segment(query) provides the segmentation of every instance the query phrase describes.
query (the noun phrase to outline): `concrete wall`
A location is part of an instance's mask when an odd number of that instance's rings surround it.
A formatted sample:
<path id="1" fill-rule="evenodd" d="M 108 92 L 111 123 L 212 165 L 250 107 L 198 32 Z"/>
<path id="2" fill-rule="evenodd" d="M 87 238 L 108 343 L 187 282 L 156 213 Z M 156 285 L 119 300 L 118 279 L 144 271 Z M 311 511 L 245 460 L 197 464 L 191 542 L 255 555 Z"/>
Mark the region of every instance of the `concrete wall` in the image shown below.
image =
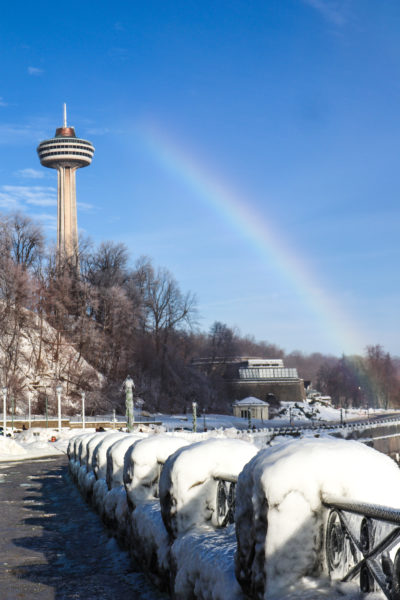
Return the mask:
<path id="1" fill-rule="evenodd" d="M 387 424 L 366 426 L 364 425 L 358 429 L 354 429 L 350 431 L 343 430 L 334 435 L 337 437 L 356 440 L 363 442 L 377 450 L 386 454 L 398 462 L 399 462 L 400 452 L 400 423 L 395 423 L 391 424 Z"/>

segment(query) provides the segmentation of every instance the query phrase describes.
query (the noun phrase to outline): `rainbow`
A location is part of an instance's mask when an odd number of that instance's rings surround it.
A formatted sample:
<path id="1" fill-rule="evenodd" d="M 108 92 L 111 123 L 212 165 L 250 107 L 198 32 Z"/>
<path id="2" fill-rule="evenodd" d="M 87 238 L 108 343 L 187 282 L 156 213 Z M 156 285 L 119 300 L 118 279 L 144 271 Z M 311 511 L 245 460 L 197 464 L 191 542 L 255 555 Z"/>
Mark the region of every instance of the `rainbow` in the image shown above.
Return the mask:
<path id="1" fill-rule="evenodd" d="M 182 182 L 207 204 L 226 223 L 253 247 L 262 260 L 274 266 L 296 292 L 304 306 L 313 313 L 315 325 L 335 346 L 337 352 L 346 354 L 359 353 L 366 347 L 366 341 L 358 330 L 354 321 L 335 300 L 332 293 L 325 290 L 309 267 L 306 260 L 301 256 L 298 247 L 294 251 L 285 240 L 283 234 L 274 227 L 253 207 L 250 199 L 237 193 L 218 177 L 206 169 L 185 150 L 154 126 L 141 124 L 137 129 L 137 133 L 153 158 L 164 168 Z"/>

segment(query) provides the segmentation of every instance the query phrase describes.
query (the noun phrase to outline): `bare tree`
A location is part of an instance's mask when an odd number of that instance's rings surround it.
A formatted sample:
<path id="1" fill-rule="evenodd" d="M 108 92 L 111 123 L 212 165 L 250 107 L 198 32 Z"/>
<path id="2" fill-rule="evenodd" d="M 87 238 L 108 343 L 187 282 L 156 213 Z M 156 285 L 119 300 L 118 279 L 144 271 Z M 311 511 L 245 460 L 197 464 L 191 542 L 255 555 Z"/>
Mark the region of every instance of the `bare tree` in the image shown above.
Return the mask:
<path id="1" fill-rule="evenodd" d="M 3 244 L 8 250 L 10 256 L 15 263 L 25 268 L 30 268 L 35 269 L 42 258 L 44 253 L 44 236 L 41 226 L 33 221 L 30 217 L 19 212 L 17 212 L 1 220 L 1 236 L 3 239 Z"/>

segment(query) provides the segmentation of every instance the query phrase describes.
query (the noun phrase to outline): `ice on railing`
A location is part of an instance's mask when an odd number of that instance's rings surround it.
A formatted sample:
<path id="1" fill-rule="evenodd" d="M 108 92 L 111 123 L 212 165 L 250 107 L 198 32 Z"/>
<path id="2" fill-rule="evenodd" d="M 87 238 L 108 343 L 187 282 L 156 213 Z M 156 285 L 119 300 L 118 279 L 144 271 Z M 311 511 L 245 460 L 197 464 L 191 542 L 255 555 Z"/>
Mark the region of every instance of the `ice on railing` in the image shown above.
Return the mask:
<path id="1" fill-rule="evenodd" d="M 189 444 L 189 441 L 180 437 L 165 434 L 152 436 L 138 442 L 126 453 L 125 458 L 124 474 L 123 477 L 129 503 L 131 507 L 135 507 L 139 504 L 152 500 L 158 496 L 158 483 L 161 467 L 168 457 L 178 449 Z"/>
<path id="2" fill-rule="evenodd" d="M 245 464 L 259 451 L 254 445 L 241 440 L 225 439 L 213 439 L 196 443 L 181 449 L 171 456 L 165 464 L 160 479 L 160 500 L 163 519 L 169 532 L 175 537 L 184 532 L 194 525 L 207 522 L 216 526 L 220 524 L 217 517 L 217 491 L 218 483 L 217 478 L 226 475 L 237 476 Z"/>
<path id="3" fill-rule="evenodd" d="M 238 546 L 236 569 L 237 576 L 247 594 L 257 599 L 268 597 L 283 597 L 291 585 L 299 586 L 302 576 L 321 576 L 324 519 L 326 514 L 322 501 L 324 497 L 332 495 L 357 501 L 400 507 L 400 470 L 390 458 L 358 442 L 327 438 L 308 438 L 286 442 L 262 451 L 245 466 L 238 479 L 235 518 Z"/>
<path id="4" fill-rule="evenodd" d="M 123 475 L 125 455 L 129 448 L 137 441 L 146 437 L 148 437 L 144 434 L 140 434 L 135 433 L 133 434 L 126 434 L 125 437 L 113 443 L 111 447 L 107 449 L 107 470 L 106 477 L 107 485 L 110 490 L 123 485 Z"/>

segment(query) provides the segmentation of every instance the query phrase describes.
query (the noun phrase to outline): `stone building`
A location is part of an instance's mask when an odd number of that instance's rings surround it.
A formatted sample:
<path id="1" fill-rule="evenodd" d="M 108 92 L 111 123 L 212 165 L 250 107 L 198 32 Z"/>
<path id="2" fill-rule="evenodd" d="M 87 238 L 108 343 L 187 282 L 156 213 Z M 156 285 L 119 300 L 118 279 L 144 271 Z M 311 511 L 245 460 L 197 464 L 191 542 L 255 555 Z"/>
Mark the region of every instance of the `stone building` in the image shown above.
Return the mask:
<path id="1" fill-rule="evenodd" d="M 257 398 L 253 397 L 247 397 L 247 398 L 240 400 L 235 401 L 232 406 L 233 406 L 233 412 L 234 416 L 242 418 L 252 419 L 269 420 L 269 403 L 263 401 Z"/>
<path id="2" fill-rule="evenodd" d="M 282 359 L 272 359 L 241 357 L 234 357 L 227 359 L 217 358 L 213 359 L 205 358 L 194 360 L 192 364 L 207 374 L 217 372 L 226 382 L 230 397 L 234 400 L 240 400 L 252 396 L 260 399 L 272 405 L 277 405 L 282 401 L 304 401 L 306 397 L 303 380 L 298 376 L 297 369 L 285 367 Z"/>

